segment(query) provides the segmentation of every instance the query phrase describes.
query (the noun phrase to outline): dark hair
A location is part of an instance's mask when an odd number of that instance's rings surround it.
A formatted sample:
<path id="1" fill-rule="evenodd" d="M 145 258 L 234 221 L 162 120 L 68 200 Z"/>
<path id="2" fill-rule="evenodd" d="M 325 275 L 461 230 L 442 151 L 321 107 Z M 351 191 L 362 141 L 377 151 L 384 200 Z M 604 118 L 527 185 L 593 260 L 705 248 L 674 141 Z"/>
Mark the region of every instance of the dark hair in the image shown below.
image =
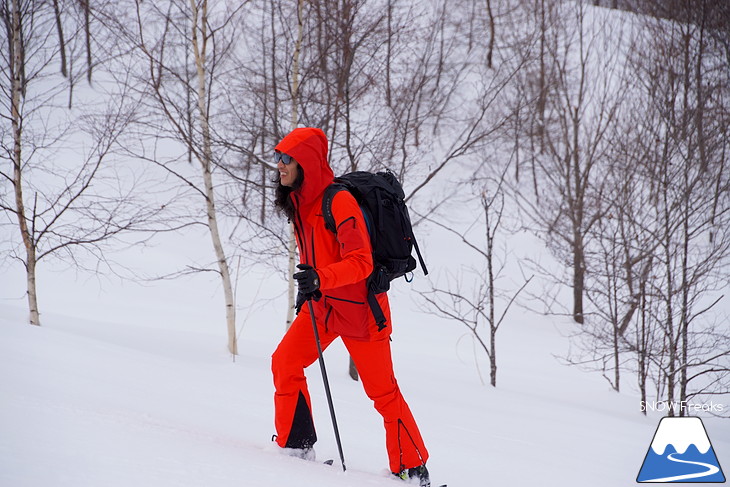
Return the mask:
<path id="1" fill-rule="evenodd" d="M 298 168 L 297 177 L 291 187 L 282 185 L 279 179 L 279 181 L 275 191 L 275 204 L 279 211 L 284 213 L 289 221 L 293 220 L 295 210 L 290 197 L 291 192 L 297 190 L 302 186 L 304 178 L 304 171 L 300 164 Z"/>

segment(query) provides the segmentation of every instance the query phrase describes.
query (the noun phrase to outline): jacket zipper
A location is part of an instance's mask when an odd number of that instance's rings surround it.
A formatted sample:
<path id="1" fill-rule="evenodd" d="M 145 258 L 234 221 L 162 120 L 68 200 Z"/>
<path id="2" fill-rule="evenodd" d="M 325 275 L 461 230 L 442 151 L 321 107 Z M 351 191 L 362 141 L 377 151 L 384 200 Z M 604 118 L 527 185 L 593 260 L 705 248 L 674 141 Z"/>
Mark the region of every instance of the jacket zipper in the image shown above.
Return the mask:
<path id="1" fill-rule="evenodd" d="M 325 295 L 325 298 L 343 302 L 345 302 L 353 304 L 363 305 L 366 303 L 362 302 L 356 301 L 335 297 L 329 295 Z"/>
<path id="2" fill-rule="evenodd" d="M 300 208 L 299 199 L 296 195 L 292 194 L 295 203 L 296 217 L 294 224 L 295 229 L 301 245 L 304 259 L 304 263 L 310 265 L 314 268 L 316 268 L 315 238 L 314 227 L 312 227 L 311 234 L 311 260 L 309 250 L 304 239 L 304 227 L 300 212 Z"/>
<path id="3" fill-rule="evenodd" d="M 317 265 L 316 264 L 315 241 L 314 243 L 315 238 L 314 229 L 312 226 L 311 236 L 311 240 L 312 264 L 310 265 L 316 269 Z"/>
<path id="4" fill-rule="evenodd" d="M 332 311 L 332 307 L 329 307 L 327 310 L 326 317 L 325 315 L 324 323 L 325 331 L 328 332 L 328 320 Z"/>
<path id="5" fill-rule="evenodd" d="M 295 217 L 294 226 L 297 237 L 300 243 L 302 248 L 301 250 L 303 254 L 305 264 L 309 264 L 309 261 L 306 243 L 304 239 L 304 228 L 302 220 L 299 212 L 300 208 L 299 201 L 298 197 L 292 193 L 291 197 L 293 198 L 295 205 Z"/>

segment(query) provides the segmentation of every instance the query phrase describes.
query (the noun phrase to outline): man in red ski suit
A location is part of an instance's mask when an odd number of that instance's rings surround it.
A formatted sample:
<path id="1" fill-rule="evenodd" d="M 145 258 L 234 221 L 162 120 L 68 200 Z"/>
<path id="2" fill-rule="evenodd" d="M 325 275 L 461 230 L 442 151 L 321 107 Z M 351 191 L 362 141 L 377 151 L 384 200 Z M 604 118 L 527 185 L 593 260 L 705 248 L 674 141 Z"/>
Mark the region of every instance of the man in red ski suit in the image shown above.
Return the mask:
<path id="1" fill-rule="evenodd" d="M 312 302 L 322 350 L 339 336 L 349 352 L 360 375 L 365 392 L 383 418 L 390 471 L 402 478 L 416 477 L 423 486 L 430 485 L 425 465 L 428 453 L 412 414 L 401 393 L 394 375 L 390 348 L 391 318 L 387 294 L 381 293 L 376 296 L 386 319 L 386 326 L 379 330 L 367 301 L 367 280 L 373 269 L 371 245 L 363 215 L 354 197 L 347 191 L 338 191 L 331 204 L 337 230 L 336 234 L 326 228 L 322 212 L 322 200 L 325 189 L 333 183 L 334 175 L 327 162 L 328 144 L 325 134 L 318 128 L 296 128 L 274 148 L 281 182 L 277 190 L 277 205 L 287 215 L 294 226 L 301 270 L 295 276 L 299 286 L 298 306 L 301 310 L 272 355 L 272 369 L 275 388 L 275 413 L 276 441 L 281 448 L 295 449 L 301 457 L 308 457 L 317 438 L 312 417 L 311 406 L 304 370 L 318 358 L 311 316 L 308 306 L 302 306 L 306 297 L 317 297 Z"/>

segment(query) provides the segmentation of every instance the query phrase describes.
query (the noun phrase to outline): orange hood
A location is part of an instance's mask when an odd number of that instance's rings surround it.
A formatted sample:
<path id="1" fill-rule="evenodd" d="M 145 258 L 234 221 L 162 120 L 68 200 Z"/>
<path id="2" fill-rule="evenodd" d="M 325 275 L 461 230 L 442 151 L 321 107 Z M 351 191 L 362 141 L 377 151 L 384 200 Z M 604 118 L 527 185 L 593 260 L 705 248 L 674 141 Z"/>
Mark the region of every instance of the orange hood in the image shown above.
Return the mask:
<path id="1" fill-rule="evenodd" d="M 311 203 L 319 197 L 323 192 L 334 180 L 334 174 L 327 161 L 328 147 L 328 141 L 323 131 L 317 128 L 304 127 L 295 129 L 282 139 L 274 149 L 294 158 L 304 171 L 304 180 L 302 186 L 296 191 L 300 204 L 304 206 Z"/>

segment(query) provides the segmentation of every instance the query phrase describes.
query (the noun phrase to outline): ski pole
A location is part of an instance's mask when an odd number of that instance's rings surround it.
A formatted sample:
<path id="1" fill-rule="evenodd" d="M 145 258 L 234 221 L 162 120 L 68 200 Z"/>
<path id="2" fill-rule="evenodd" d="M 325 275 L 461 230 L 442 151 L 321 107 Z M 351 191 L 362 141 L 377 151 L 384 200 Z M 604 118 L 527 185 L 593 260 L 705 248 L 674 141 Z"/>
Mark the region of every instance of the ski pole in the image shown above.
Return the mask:
<path id="1" fill-rule="evenodd" d="M 338 428 L 327 375 L 317 326 L 311 297 L 308 297 L 307 301 L 313 327 L 316 344 L 318 352 L 318 356 L 326 394 L 334 430 L 337 445 L 342 465 L 343 471 L 346 471 L 345 461 Z"/>

